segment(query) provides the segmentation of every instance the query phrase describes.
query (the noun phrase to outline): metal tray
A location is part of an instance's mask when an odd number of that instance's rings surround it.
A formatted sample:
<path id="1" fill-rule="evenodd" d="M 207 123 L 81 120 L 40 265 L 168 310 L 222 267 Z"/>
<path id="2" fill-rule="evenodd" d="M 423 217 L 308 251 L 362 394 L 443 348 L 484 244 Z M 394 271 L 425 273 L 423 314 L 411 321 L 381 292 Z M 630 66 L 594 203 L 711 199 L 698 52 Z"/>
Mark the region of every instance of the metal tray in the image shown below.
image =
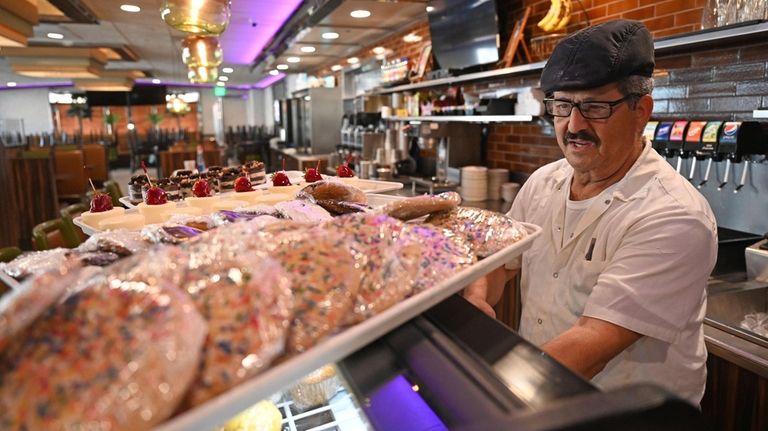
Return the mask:
<path id="1" fill-rule="evenodd" d="M 535 225 L 522 223 L 528 235 L 522 240 L 513 244 L 461 271 L 431 289 L 422 292 L 386 310 L 380 314 L 328 338 L 307 351 L 270 368 L 263 373 L 198 407 L 183 413 L 156 427 L 156 431 L 170 431 L 215 429 L 242 411 L 259 401 L 285 388 L 321 366 L 339 361 L 354 352 L 463 289 L 467 285 L 506 263 L 529 248 L 535 239 L 541 232 L 541 228 Z"/>

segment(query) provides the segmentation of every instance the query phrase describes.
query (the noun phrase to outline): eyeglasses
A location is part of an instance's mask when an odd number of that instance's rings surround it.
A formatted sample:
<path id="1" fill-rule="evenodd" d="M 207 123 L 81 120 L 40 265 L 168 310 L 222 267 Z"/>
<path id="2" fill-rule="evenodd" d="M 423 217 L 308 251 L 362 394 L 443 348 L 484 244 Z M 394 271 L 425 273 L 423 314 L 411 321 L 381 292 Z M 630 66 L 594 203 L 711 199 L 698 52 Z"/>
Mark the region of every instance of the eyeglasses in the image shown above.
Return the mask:
<path id="1" fill-rule="evenodd" d="M 579 102 L 575 103 L 570 101 L 557 99 L 544 99 L 545 107 L 547 114 L 557 117 L 570 117 L 572 110 L 575 106 L 584 118 L 589 119 L 603 119 L 608 118 L 612 115 L 614 107 L 638 95 L 630 94 L 622 98 L 614 101 L 595 101 Z"/>

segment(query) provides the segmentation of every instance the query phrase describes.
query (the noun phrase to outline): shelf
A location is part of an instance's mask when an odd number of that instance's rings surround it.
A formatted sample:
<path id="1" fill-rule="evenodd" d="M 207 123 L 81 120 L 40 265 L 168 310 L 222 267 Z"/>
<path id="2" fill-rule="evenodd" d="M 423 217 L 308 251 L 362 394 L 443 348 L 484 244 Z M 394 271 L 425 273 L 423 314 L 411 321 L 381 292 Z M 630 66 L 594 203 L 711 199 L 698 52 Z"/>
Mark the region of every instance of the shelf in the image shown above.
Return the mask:
<path id="1" fill-rule="evenodd" d="M 389 117 L 384 119 L 388 121 L 412 121 L 435 122 L 456 122 L 479 123 L 515 122 L 529 122 L 533 120 L 533 116 L 529 115 L 466 115 L 464 116 L 426 116 L 404 117 Z"/>
<path id="2" fill-rule="evenodd" d="M 654 46 L 657 53 L 680 48 L 723 43 L 745 38 L 756 38 L 760 36 L 768 36 L 768 22 L 754 22 L 746 24 L 739 24 L 722 28 L 709 29 L 693 33 L 665 38 L 655 41 Z M 414 84 L 403 85 L 394 87 L 377 89 L 371 94 L 386 94 L 440 86 L 444 86 L 473 81 L 495 79 L 542 71 L 547 61 L 545 61 L 495 70 L 473 73 L 457 76 L 425 81 Z"/>
<path id="3" fill-rule="evenodd" d="M 768 109 L 763 109 L 765 110 L 753 110 L 753 118 L 758 119 L 768 119 Z"/>

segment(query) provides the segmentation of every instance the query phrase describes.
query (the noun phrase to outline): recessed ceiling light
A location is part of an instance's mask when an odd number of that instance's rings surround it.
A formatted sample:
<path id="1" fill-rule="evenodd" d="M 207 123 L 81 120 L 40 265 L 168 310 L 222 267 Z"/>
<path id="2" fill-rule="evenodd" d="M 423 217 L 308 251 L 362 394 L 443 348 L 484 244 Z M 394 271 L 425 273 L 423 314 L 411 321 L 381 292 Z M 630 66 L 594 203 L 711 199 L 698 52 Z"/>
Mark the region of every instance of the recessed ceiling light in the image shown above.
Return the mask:
<path id="1" fill-rule="evenodd" d="M 298 63 L 302 60 L 298 57 L 289 57 L 285 60 L 289 63 Z"/>
<path id="2" fill-rule="evenodd" d="M 347 59 L 347 62 L 350 64 L 357 64 L 359 61 L 360 60 L 356 57 L 351 57 Z"/>
<path id="3" fill-rule="evenodd" d="M 378 46 L 374 48 L 373 47 L 372 52 L 375 54 L 383 54 L 386 50 L 384 47 Z"/>
<path id="4" fill-rule="evenodd" d="M 350 13 L 350 17 L 357 18 L 366 18 L 370 16 L 371 12 L 367 10 L 355 10 Z"/>
<path id="5" fill-rule="evenodd" d="M 47 33 L 47 37 L 51 39 L 53 39 L 60 40 L 64 38 L 64 35 L 59 33 L 51 32 L 52 33 Z"/>
<path id="6" fill-rule="evenodd" d="M 230 67 L 225 67 L 222 69 L 222 73 L 227 73 L 227 74 L 235 72 L 234 71 L 234 69 Z"/>
<path id="7" fill-rule="evenodd" d="M 327 33 L 323 33 L 321 37 L 324 39 L 331 40 L 339 38 L 339 34 L 335 32 L 325 32 Z"/>
<path id="8" fill-rule="evenodd" d="M 223 82 L 218 82 L 217 81 L 216 86 L 220 87 L 224 87 L 226 84 Z"/>
<path id="9" fill-rule="evenodd" d="M 403 37 L 403 41 L 409 43 L 414 43 L 422 41 L 423 38 L 421 36 L 417 35 L 414 33 L 410 33 Z"/>
<path id="10" fill-rule="evenodd" d="M 154 80 L 153 78 L 151 82 L 156 85 L 161 83 L 161 80 L 156 78 Z"/>
<path id="11" fill-rule="evenodd" d="M 331 65 L 331 70 L 334 71 L 338 71 L 342 69 L 342 66 L 340 65 L 333 65 L 332 67 Z"/>
<path id="12" fill-rule="evenodd" d="M 276 69 L 279 70 L 286 70 L 290 67 L 288 65 L 284 64 L 278 64 L 277 66 L 276 64 Z"/>
<path id="13" fill-rule="evenodd" d="M 17 85 L 17 83 L 15 82 L 7 82 L 7 87 L 16 87 Z"/>
<path id="14" fill-rule="evenodd" d="M 225 76 L 219 76 L 218 80 L 224 82 L 225 82 L 229 80 L 229 77 Z"/>
<path id="15" fill-rule="evenodd" d="M 316 48 L 312 46 L 304 46 L 300 48 L 301 51 L 305 53 L 312 53 L 316 51 Z"/>
<path id="16" fill-rule="evenodd" d="M 141 9 L 139 6 L 128 4 L 124 4 L 120 6 L 120 10 L 131 13 L 136 13 L 141 11 Z"/>
<path id="17" fill-rule="evenodd" d="M 429 12 L 427 13 L 434 11 L 434 6 L 426 6 L 426 12 Z"/>
<path id="18" fill-rule="evenodd" d="M 272 69 L 274 70 L 269 71 L 269 74 L 273 76 L 275 76 L 279 74 L 280 72 L 278 70 Z"/>

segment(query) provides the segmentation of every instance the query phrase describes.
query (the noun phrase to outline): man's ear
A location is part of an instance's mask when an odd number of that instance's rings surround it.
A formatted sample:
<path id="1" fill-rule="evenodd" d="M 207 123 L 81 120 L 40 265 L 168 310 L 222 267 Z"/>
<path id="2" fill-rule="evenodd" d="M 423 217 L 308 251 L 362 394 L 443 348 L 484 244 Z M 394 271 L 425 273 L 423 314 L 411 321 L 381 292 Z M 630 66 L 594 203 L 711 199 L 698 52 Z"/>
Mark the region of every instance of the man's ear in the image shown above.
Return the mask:
<path id="1" fill-rule="evenodd" d="M 642 134 L 646 124 L 649 121 L 653 111 L 654 102 L 652 96 L 647 93 L 639 98 L 636 104 L 635 110 L 635 114 L 637 119 L 638 129 L 636 132 Z"/>

